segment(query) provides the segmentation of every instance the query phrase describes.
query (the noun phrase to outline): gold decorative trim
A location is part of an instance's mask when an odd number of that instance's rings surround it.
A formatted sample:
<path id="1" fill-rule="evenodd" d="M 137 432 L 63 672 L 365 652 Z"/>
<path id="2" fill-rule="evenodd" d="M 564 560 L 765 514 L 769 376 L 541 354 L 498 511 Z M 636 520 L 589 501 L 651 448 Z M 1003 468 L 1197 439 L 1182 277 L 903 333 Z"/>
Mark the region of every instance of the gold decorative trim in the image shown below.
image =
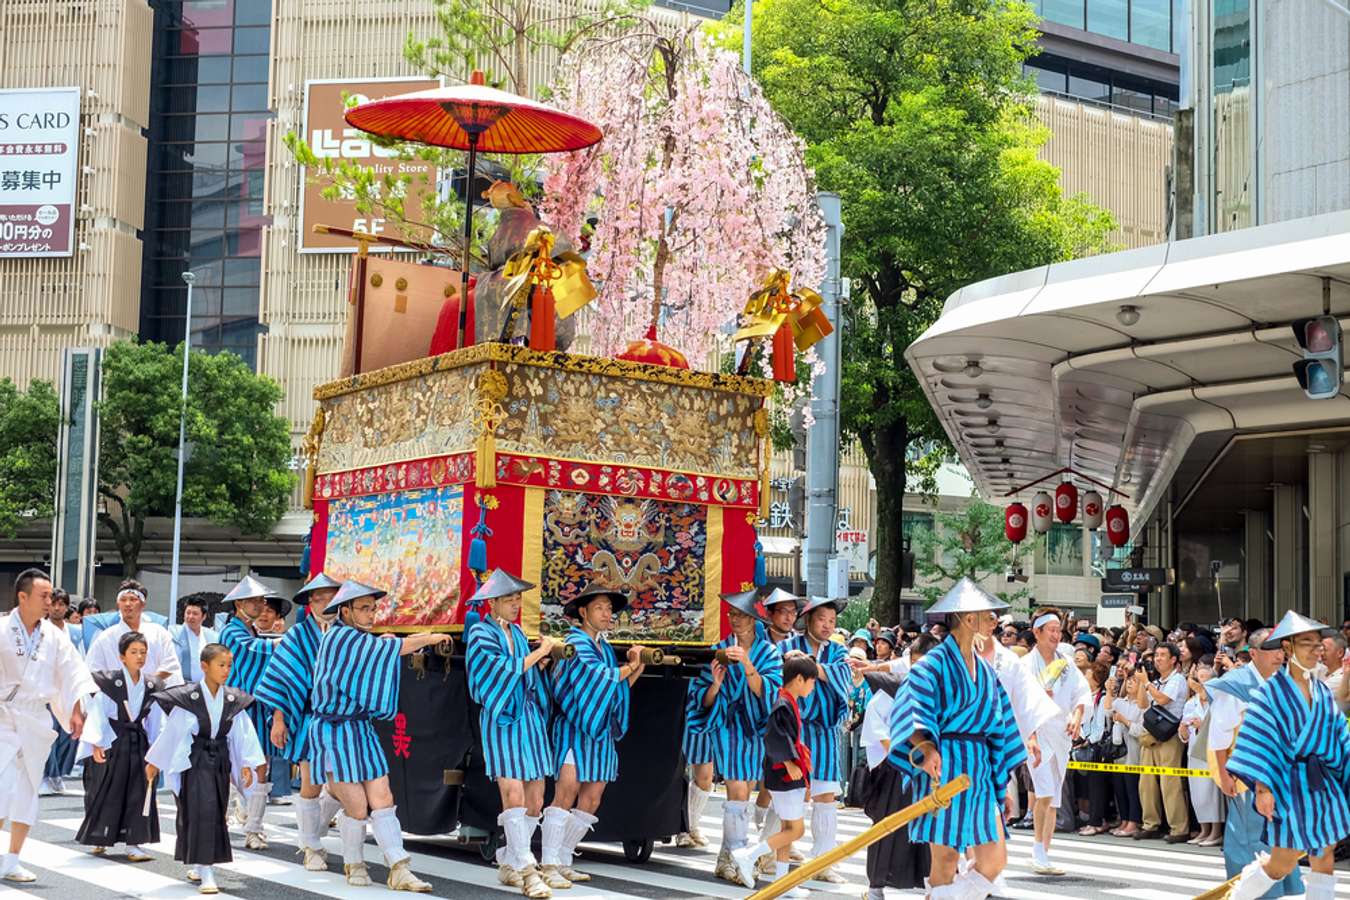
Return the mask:
<path id="1" fill-rule="evenodd" d="M 521 566 L 523 579 L 537 586 L 524 593 L 521 617 L 522 627 L 531 638 L 537 638 L 540 633 L 542 594 L 543 549 L 541 541 L 532 538 L 545 532 L 543 523 L 546 488 L 530 487 L 525 489 L 521 532 L 525 537 Z"/>
<path id="2" fill-rule="evenodd" d="M 367 389 L 485 362 L 521 364 L 588 374 L 598 374 L 651 382 L 715 390 L 768 398 L 775 387 L 772 381 L 752 377 L 695 371 L 557 351 L 549 352 L 537 351 L 521 346 L 491 342 L 412 361 L 318 385 L 314 391 L 314 400 L 321 401 Z"/>
<path id="3" fill-rule="evenodd" d="M 704 640 L 709 643 L 714 643 L 720 640 L 720 599 L 722 583 L 724 526 L 723 517 L 724 507 L 710 506 L 707 511 L 704 577 Z"/>

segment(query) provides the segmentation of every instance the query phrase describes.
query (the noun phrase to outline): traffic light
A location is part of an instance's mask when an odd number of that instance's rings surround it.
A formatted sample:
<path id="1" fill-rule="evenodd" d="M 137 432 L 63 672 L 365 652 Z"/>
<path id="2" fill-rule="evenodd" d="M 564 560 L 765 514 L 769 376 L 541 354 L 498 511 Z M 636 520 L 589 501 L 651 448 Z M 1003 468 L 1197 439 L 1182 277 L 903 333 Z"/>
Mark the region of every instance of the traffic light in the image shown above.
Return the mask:
<path id="1" fill-rule="evenodd" d="M 1295 337 L 1303 352 L 1303 359 L 1293 364 L 1294 373 L 1309 399 L 1327 399 L 1338 395 L 1342 379 L 1342 357 L 1341 328 L 1337 317 L 1325 315 L 1314 318 L 1296 321 L 1292 325 Z"/>

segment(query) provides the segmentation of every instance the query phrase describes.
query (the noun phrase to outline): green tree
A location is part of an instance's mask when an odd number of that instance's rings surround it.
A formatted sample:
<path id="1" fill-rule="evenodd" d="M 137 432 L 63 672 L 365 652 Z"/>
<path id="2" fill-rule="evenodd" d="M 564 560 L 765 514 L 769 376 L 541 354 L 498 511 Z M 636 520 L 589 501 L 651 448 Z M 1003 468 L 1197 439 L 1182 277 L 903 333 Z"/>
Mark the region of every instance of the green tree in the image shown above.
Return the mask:
<path id="1" fill-rule="evenodd" d="M 237 355 L 192 352 L 189 363 L 189 395 L 186 420 L 189 454 L 184 477 L 183 514 L 254 535 L 266 535 L 285 513 L 295 477 L 288 467 L 291 451 L 288 423 L 272 411 L 283 395 L 275 381 L 255 374 Z M 137 572 L 146 518 L 174 514 L 181 400 L 181 350 L 154 343 L 118 342 L 105 351 L 103 366 L 103 399 L 100 403 L 100 495 L 108 501 L 98 521 L 110 531 L 127 575 Z"/>
<path id="2" fill-rule="evenodd" d="M 50 382 L 33 381 L 26 392 L 21 392 L 9 378 L 0 379 L 0 537 L 13 540 L 23 520 L 49 517 L 53 514 L 57 472 L 59 424 L 59 402 Z"/>
<path id="3" fill-rule="evenodd" d="M 934 603 L 962 577 L 968 577 L 977 582 L 1017 564 L 1034 544 L 1034 539 L 1015 546 L 1005 535 L 1003 509 L 980 500 L 975 500 L 959 512 L 940 512 L 935 515 L 933 529 L 921 528 L 914 537 L 916 589 L 928 605 Z M 1017 609 L 1030 594 L 1030 588 L 1023 587 L 1015 591 L 995 591 L 996 595 Z"/>
<path id="4" fill-rule="evenodd" d="M 845 438 L 860 441 L 877 486 L 877 574 L 873 613 L 894 622 L 899 612 L 903 502 L 907 481 L 907 455 L 951 453 L 946 437 L 903 357 L 907 347 L 936 319 L 946 298 L 960 287 L 988 277 L 1104 250 L 1114 224 L 1110 215 L 1079 197 L 1062 196 L 1054 167 L 1035 158 L 1046 132 L 1035 125 L 1030 106 L 1034 88 L 1022 74 L 1023 60 L 1035 53 L 1036 17 L 1029 4 L 1005 0 L 762 0 L 754 4 L 754 66 L 768 98 L 806 141 L 820 188 L 841 194 L 844 220 L 843 272 L 856 288 L 843 311 L 841 419 Z M 720 26 L 738 34 L 744 11 L 738 8 Z"/>

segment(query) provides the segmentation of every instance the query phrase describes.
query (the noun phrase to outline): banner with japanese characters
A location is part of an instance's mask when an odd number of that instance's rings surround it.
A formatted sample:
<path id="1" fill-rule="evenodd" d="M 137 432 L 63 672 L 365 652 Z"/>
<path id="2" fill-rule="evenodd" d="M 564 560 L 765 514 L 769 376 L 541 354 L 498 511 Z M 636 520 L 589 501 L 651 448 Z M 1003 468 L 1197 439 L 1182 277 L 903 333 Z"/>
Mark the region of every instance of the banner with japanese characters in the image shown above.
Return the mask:
<path id="1" fill-rule="evenodd" d="M 73 249 L 79 138 L 80 88 L 0 89 L 0 257 L 58 257 L 71 255 Z"/>
<path id="2" fill-rule="evenodd" d="M 404 196 L 412 199 L 435 184 L 437 174 L 432 163 L 415 159 L 400 159 L 398 151 L 377 145 L 368 134 L 347 125 L 344 119 L 346 99 L 362 102 L 439 87 L 440 81 L 415 78 L 375 78 L 359 80 L 315 80 L 306 82 L 302 133 L 312 152 L 321 159 L 362 165 L 375 171 L 377 187 L 382 187 L 382 175 L 410 176 Z M 358 245 L 349 238 L 313 232 L 316 223 L 369 233 L 427 241 L 430 236 L 425 230 L 406 235 L 376 211 L 366 215 L 357 210 L 355 198 L 340 196 L 331 198 L 323 196 L 333 181 L 321 172 L 306 168 L 302 176 L 299 246 L 301 252 L 354 252 Z M 409 202 L 409 218 L 417 219 L 417 203 Z"/>

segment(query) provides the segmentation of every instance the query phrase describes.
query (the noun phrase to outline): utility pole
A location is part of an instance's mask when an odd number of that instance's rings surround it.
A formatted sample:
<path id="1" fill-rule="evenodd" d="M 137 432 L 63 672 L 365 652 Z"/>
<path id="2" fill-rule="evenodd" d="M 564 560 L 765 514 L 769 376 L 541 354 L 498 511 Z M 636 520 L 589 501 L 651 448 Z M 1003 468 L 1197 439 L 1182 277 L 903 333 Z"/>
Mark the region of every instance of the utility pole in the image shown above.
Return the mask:
<path id="1" fill-rule="evenodd" d="M 753 0 L 745 0 L 745 8 L 743 28 L 743 41 L 742 58 L 743 70 L 747 75 L 751 74 L 751 63 L 752 51 L 751 47 L 752 31 L 752 22 Z"/>
<path id="2" fill-rule="evenodd" d="M 195 273 L 186 270 L 181 276 L 187 287 L 181 389 L 180 432 L 179 437 L 171 570 L 171 579 L 168 614 L 171 623 L 176 616 L 176 608 L 179 592 L 182 510 L 182 502 L 186 448 L 185 424 L 188 395 L 192 299 Z"/>
<path id="3" fill-rule="evenodd" d="M 816 196 L 826 225 L 826 274 L 820 291 L 823 301 L 822 310 L 835 330 L 815 346 L 824 366 L 824 371 L 813 379 L 811 405 L 814 422 L 807 434 L 807 591 L 810 596 L 828 596 L 828 560 L 834 556 L 838 517 L 837 488 L 839 460 L 840 322 L 841 271 L 840 250 L 843 232 L 839 194 L 823 192 Z"/>

